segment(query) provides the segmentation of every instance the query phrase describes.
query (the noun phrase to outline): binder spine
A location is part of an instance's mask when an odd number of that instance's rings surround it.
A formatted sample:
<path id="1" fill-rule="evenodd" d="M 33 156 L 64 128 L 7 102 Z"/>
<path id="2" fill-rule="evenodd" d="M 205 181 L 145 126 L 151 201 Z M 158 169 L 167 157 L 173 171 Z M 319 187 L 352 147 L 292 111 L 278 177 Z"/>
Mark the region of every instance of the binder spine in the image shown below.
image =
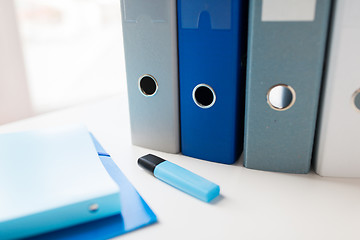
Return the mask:
<path id="1" fill-rule="evenodd" d="M 360 2 L 356 0 L 343 0 L 334 2 L 332 29 L 330 36 L 330 42 L 328 50 L 327 67 L 326 65 L 323 90 L 321 98 L 321 105 L 319 109 L 319 118 L 317 131 L 316 146 L 314 149 L 314 166 L 316 173 L 322 176 L 339 177 L 360 177 L 360 160 L 359 162 L 360 151 L 358 137 L 360 130 L 360 94 L 360 71 L 358 64 L 360 61 L 360 15 L 357 13 L 360 8 Z"/>
<path id="2" fill-rule="evenodd" d="M 298 173 L 305 173 L 309 172 L 312 150 L 320 87 L 321 83 L 331 1 L 327 0 L 302 1 L 298 0 L 292 2 L 267 0 L 255 0 L 250 2 L 248 63 L 246 95 L 244 162 L 245 167 L 255 169 L 281 172 Z M 297 15 L 286 13 L 296 11 Z"/>
<path id="3" fill-rule="evenodd" d="M 176 0 L 122 0 L 121 2 L 125 57 L 130 117 L 132 140 L 133 144 L 149 148 L 166 152 L 176 153 L 180 151 L 179 108 L 178 69 L 177 40 Z"/>
<path id="4" fill-rule="evenodd" d="M 241 123 L 243 116 L 243 87 L 244 81 L 241 77 L 241 54 L 246 52 L 244 37 L 246 27 L 245 20 L 246 1 L 236 0 L 201 0 L 197 1 L 187 0 L 178 0 L 178 27 L 180 98 L 181 124 L 181 144 L 183 154 L 189 156 L 211 161 L 230 164 L 237 159 L 242 149 L 243 128 Z"/>

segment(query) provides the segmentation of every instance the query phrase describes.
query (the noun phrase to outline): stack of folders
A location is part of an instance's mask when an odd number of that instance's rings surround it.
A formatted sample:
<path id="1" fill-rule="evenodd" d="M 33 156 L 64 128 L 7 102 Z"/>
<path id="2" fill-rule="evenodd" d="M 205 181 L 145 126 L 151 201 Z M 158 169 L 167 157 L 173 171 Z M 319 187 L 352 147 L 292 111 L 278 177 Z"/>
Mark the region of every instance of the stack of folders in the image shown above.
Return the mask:
<path id="1" fill-rule="evenodd" d="M 90 238 L 107 239 L 127 232 L 157 221 L 156 217 L 147 205 L 123 175 L 116 165 L 96 140 L 84 127 L 78 126 L 56 128 L 25 132 L 2 134 L 0 136 L 0 239 L 15 239 L 22 238 L 45 239 L 86 239 Z"/>
<path id="2" fill-rule="evenodd" d="M 146 0 L 122 0 L 122 17 L 132 136 L 133 144 L 173 153 L 181 152 L 185 155 L 214 162 L 234 164 L 243 150 L 244 167 L 260 170 L 293 173 L 308 173 L 314 157 L 316 173 L 328 176 L 360 176 L 360 164 L 356 160 L 360 153 L 356 147 L 355 134 L 359 133 L 360 103 L 360 72 L 354 64 L 359 62 L 360 50 L 358 46 L 360 20 L 357 13 L 360 7 L 357 0 L 334 1 L 327 0 L 155 0 L 150 3 Z M 339 162 L 340 157 L 347 159 Z"/>

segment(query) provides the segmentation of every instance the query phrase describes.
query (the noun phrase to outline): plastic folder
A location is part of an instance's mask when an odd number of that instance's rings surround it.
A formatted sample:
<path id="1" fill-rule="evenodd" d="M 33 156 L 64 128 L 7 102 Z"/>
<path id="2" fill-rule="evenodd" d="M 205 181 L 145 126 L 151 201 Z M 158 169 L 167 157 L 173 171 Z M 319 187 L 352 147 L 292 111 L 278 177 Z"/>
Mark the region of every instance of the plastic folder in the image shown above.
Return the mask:
<path id="1" fill-rule="evenodd" d="M 156 222 L 156 216 L 129 182 L 117 166 L 93 136 L 90 136 L 86 128 L 81 126 L 68 126 L 41 130 L 0 134 L 0 151 L 1 155 L 0 166 L 0 190 L 1 194 L 0 203 L 0 239 L 13 239 L 36 236 L 32 239 L 107 239 Z"/>
<path id="2" fill-rule="evenodd" d="M 0 239 L 10 239 L 27 237 L 115 215 L 121 212 L 120 190 L 103 167 L 89 135 L 85 127 L 71 126 L 40 130 L 0 134 L 0 141 L 0 235 Z"/>
<path id="3" fill-rule="evenodd" d="M 235 162 L 242 150 L 243 130 L 243 95 L 245 79 L 242 74 L 241 63 L 241 56 L 245 53 L 246 31 L 247 1 L 237 0 L 178 0 L 178 34 L 179 56 L 180 113 L 181 119 L 181 147 L 184 155 L 211 161 L 230 164 Z"/>
<path id="4" fill-rule="evenodd" d="M 148 225 L 157 222 L 157 217 L 147 204 L 117 166 L 112 159 L 95 138 L 91 133 L 91 135 L 96 149 L 103 165 L 108 173 L 117 184 L 121 190 L 120 200 L 122 205 L 122 213 L 117 215 L 83 224 L 60 230 L 37 236 L 29 239 L 85 239 L 107 239 L 112 238 Z"/>
<path id="5" fill-rule="evenodd" d="M 331 0 L 254 0 L 250 2 L 249 19 L 249 25 L 246 98 L 245 131 L 244 165 L 248 168 L 271 171 L 295 173 L 307 173 L 310 168 L 320 89 L 323 71 L 325 50 L 327 40 Z"/>
<path id="6" fill-rule="evenodd" d="M 177 36 L 176 13 L 176 0 L 121 0 L 122 20 L 125 58 L 129 104 L 132 142 L 136 145 L 166 152 L 175 153 L 180 151 L 178 74 Z"/>

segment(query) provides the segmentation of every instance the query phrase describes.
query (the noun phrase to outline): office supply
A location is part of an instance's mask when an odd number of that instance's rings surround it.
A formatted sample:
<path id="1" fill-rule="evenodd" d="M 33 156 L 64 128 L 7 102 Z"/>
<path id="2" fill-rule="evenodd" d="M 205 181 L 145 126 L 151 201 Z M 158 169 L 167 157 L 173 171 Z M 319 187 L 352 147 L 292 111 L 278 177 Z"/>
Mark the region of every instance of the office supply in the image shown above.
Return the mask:
<path id="1" fill-rule="evenodd" d="M 210 204 L 205 204 L 175 190 L 155 179 L 138 167 L 136 161 L 128 161 L 146 154 L 144 149 L 131 145 L 130 124 L 128 120 L 129 113 L 127 103 L 121 95 L 112 97 L 36 116 L 32 118 L 0 126 L 0 132 L 19 131 L 36 128 L 40 126 L 51 126 L 76 122 L 84 122 L 91 130 L 112 156 L 114 161 L 158 216 L 159 222 L 146 228 L 137 230 L 113 239 L 126 240 L 144 240 L 220 239 L 253 239 L 286 240 L 290 238 L 303 239 L 337 239 L 356 240 L 360 239 L 360 232 L 358 226 L 360 203 L 359 178 L 323 178 L 311 171 L 308 175 L 279 174 L 245 169 L 238 163 L 231 165 L 220 164 L 204 161 L 197 161 L 182 155 L 169 155 L 169 160 L 180 164 L 202 176 L 211 176 L 211 180 L 221 186 L 221 195 Z M 81 239 L 100 236 L 95 233 Z"/>
<path id="2" fill-rule="evenodd" d="M 120 199 L 121 205 L 122 207 L 121 214 L 117 214 L 113 216 L 86 223 L 72 227 L 36 236 L 33 239 L 39 240 L 44 239 L 95 239 L 108 239 L 127 233 L 154 223 L 157 221 L 157 217 L 140 195 L 138 193 L 112 159 L 92 134 L 91 135 L 92 139 L 101 161 L 106 170 L 121 190 Z"/>
<path id="3" fill-rule="evenodd" d="M 120 213 L 121 207 L 118 187 L 104 169 L 100 161 L 91 139 L 85 127 L 72 126 L 51 129 L 14 133 L 0 134 L 0 141 L 0 210 L 0 239 L 10 239 L 27 237 L 114 215 Z"/>
<path id="4" fill-rule="evenodd" d="M 360 68 L 357 66 L 360 61 L 360 15 L 357 13 L 360 8 L 360 2 L 356 0 L 344 0 L 340 1 L 336 1 L 334 5 L 333 28 L 331 33 L 326 71 L 321 103 L 319 111 L 319 119 L 317 131 L 317 143 L 314 152 L 314 159 L 315 171 L 322 176 L 347 177 L 360 177 L 360 150 L 357 137 L 360 132 Z"/>
<path id="5" fill-rule="evenodd" d="M 133 144 L 165 152 L 176 153 L 180 151 L 179 109 L 178 78 L 177 34 L 176 15 L 176 0 L 122 0 L 121 2 L 124 45 L 126 66 L 127 81 L 130 115 L 132 139 Z"/>
<path id="6" fill-rule="evenodd" d="M 243 130 L 245 68 L 241 68 L 241 56 L 246 54 L 247 0 L 201 0 L 197 1 L 187 0 L 178 0 L 178 34 L 179 56 L 179 72 L 181 124 L 181 146 L 183 154 L 189 156 L 211 161 L 229 164 L 234 163 L 242 152 Z"/>
<path id="7" fill-rule="evenodd" d="M 154 176 L 168 184 L 180 190 L 205 202 L 209 202 L 219 195 L 220 191 L 220 187 L 204 178 L 189 171 L 177 165 L 156 156 L 151 154 L 138 158 L 138 164 L 143 168 L 153 173 Z"/>
<path id="8" fill-rule="evenodd" d="M 331 0 L 295 0 L 291 1 L 283 0 L 255 0 L 250 2 L 249 23 L 249 46 L 248 50 L 245 122 L 244 166 L 248 168 L 271 171 L 294 173 L 305 173 L 309 172 L 312 151 L 320 87 L 321 83 L 326 42 L 327 38 Z"/>

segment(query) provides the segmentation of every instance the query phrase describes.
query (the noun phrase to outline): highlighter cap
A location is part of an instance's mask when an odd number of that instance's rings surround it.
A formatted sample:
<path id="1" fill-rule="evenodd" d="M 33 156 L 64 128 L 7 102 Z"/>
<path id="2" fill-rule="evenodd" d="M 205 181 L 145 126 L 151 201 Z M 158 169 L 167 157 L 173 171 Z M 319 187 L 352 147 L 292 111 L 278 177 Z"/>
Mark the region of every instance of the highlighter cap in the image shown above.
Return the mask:
<path id="1" fill-rule="evenodd" d="M 143 168 L 149 171 L 154 174 L 155 167 L 159 164 L 165 161 L 165 160 L 161 158 L 151 154 L 149 154 L 144 156 L 143 156 L 138 159 L 138 165 Z"/>

